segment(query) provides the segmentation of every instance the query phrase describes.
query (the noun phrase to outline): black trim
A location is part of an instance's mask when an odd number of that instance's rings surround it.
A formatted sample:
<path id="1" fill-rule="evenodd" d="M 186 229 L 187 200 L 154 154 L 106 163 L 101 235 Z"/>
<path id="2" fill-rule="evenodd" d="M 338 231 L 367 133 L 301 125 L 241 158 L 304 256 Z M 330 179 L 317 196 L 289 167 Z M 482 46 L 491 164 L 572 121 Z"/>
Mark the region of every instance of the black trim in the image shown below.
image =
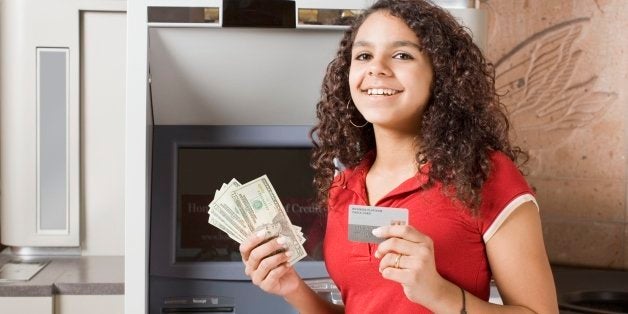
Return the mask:
<path id="1" fill-rule="evenodd" d="M 246 27 L 269 28 L 296 28 L 296 10 L 294 1 L 280 0 L 223 0 L 223 27 Z"/>

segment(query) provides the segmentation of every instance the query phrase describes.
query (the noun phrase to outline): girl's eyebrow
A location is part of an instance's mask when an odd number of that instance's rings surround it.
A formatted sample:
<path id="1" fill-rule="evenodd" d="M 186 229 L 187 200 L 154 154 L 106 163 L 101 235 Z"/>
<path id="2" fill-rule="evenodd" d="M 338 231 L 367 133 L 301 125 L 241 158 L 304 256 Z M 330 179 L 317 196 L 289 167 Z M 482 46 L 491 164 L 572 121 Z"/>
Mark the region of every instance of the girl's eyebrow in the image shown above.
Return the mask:
<path id="1" fill-rule="evenodd" d="M 413 42 L 409 41 L 397 41 L 393 42 L 392 46 L 396 48 L 401 47 L 406 47 L 408 46 L 413 47 L 420 51 L 422 50 L 420 46 L 417 44 Z"/>
<path id="2" fill-rule="evenodd" d="M 369 42 L 365 41 L 356 41 L 355 43 L 354 41 L 353 47 L 371 47 L 374 45 Z"/>
<path id="3" fill-rule="evenodd" d="M 395 48 L 404 47 L 413 47 L 420 51 L 422 50 L 420 46 L 416 43 L 409 41 L 402 40 L 400 41 L 396 41 L 392 42 L 391 47 Z M 372 47 L 374 46 L 371 42 L 360 40 L 362 41 L 358 41 L 354 42 L 353 47 Z"/>

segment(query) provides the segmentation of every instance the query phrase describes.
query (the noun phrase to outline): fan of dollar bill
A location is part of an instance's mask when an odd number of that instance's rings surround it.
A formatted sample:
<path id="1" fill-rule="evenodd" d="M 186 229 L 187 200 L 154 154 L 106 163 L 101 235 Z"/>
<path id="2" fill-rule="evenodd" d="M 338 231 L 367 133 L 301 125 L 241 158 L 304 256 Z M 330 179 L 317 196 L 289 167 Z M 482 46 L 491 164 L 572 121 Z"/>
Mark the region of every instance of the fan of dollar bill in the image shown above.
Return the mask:
<path id="1" fill-rule="evenodd" d="M 292 224 L 277 194 L 266 175 L 265 175 L 244 184 L 239 183 L 236 179 L 232 179 L 228 184 L 223 184 L 220 190 L 217 190 L 213 200 L 209 205 L 209 223 L 223 231 L 232 239 L 241 244 L 250 234 L 265 230 L 267 238 L 278 236 L 283 236 L 288 239 L 287 250 L 293 252 L 288 263 L 292 265 L 308 255 L 303 246 L 305 239 L 300 227 Z"/>

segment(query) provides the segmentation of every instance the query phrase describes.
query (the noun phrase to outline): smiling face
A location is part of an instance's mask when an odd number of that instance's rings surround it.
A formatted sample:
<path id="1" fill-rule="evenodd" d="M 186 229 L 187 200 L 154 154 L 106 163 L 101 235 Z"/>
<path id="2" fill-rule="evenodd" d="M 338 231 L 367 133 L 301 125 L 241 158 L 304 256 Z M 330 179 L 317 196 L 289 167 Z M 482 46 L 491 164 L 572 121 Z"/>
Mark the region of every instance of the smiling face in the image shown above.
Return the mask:
<path id="1" fill-rule="evenodd" d="M 392 128 L 417 133 L 423 111 L 430 96 L 430 88 L 433 78 L 433 70 L 429 59 L 420 49 L 420 44 L 416 35 L 402 20 L 383 11 L 378 11 L 370 15 L 358 29 L 353 45 L 349 77 L 351 96 L 357 108 L 367 121 L 371 122 L 376 127 Z"/>

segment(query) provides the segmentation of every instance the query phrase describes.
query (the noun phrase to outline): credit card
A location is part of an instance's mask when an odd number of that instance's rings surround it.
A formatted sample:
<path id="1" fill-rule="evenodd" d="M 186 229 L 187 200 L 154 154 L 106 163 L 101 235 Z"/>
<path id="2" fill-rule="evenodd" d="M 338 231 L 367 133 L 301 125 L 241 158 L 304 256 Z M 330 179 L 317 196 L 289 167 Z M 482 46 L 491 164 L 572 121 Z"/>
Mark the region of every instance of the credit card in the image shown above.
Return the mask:
<path id="1" fill-rule="evenodd" d="M 372 234 L 372 230 L 378 227 L 388 225 L 403 225 L 408 224 L 408 210 L 404 208 L 381 207 L 360 205 L 349 205 L 348 230 L 348 240 L 356 242 L 379 243 L 386 239 L 376 237 Z"/>

